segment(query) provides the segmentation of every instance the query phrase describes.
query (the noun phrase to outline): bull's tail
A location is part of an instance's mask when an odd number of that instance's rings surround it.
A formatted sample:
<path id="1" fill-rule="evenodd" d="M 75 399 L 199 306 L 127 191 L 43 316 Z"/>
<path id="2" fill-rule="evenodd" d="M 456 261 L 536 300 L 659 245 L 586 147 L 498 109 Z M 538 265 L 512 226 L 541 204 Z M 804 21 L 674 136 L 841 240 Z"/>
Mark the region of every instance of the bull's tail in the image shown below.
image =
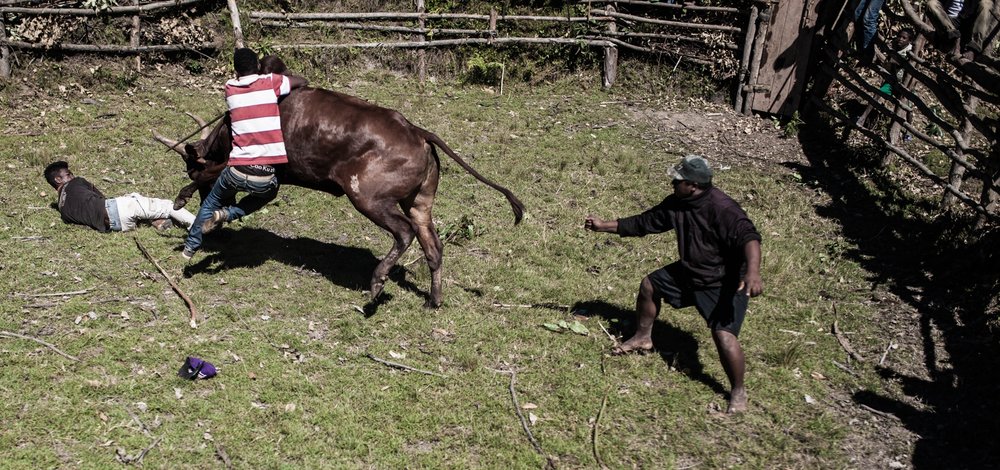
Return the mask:
<path id="1" fill-rule="evenodd" d="M 485 184 L 502 193 L 507 199 L 511 205 L 515 216 L 515 225 L 519 224 L 523 217 L 524 207 L 520 200 L 508 189 L 500 185 L 481 175 L 458 155 L 437 135 L 429 131 L 423 130 L 427 141 L 440 148 L 468 172 L 477 179 Z"/>

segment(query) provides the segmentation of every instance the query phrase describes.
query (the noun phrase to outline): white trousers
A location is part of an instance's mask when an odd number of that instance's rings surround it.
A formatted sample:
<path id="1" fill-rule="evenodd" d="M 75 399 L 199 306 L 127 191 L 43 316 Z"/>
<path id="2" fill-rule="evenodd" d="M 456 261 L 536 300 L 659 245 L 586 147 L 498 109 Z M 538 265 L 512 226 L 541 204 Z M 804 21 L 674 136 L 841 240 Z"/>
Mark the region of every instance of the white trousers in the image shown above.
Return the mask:
<path id="1" fill-rule="evenodd" d="M 145 197 L 137 193 L 132 193 L 115 199 L 121 226 L 121 231 L 129 231 L 135 228 L 138 222 L 159 219 L 170 218 L 182 227 L 187 228 L 194 222 L 195 216 L 186 209 L 174 210 L 172 201 L 161 199 Z"/>

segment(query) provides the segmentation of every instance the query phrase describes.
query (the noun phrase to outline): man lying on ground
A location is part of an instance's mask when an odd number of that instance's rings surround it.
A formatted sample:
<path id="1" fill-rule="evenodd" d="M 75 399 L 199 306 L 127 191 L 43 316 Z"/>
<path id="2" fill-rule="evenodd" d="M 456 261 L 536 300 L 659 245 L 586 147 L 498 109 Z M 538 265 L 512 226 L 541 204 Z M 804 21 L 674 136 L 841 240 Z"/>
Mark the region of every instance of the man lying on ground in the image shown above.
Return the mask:
<path id="1" fill-rule="evenodd" d="M 117 198 L 107 198 L 92 184 L 84 178 L 73 175 L 66 161 L 57 161 L 48 165 L 44 171 L 45 180 L 57 191 L 58 209 L 64 222 L 88 226 L 100 232 L 119 231 L 131 231 L 139 222 L 148 221 L 159 230 L 164 230 L 172 226 L 172 221 L 185 228 L 190 227 L 196 217 L 186 209 L 174 210 L 172 201 L 146 197 L 134 192 Z"/>

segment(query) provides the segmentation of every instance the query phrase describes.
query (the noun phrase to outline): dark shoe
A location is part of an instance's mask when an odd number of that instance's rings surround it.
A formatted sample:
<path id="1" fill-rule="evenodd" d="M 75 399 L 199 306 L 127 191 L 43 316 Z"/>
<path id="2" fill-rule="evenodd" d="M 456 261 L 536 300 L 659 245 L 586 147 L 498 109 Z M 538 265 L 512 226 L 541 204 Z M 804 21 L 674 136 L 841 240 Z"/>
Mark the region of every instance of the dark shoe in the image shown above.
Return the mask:
<path id="1" fill-rule="evenodd" d="M 204 221 L 202 225 L 202 233 L 205 234 L 209 233 L 221 227 L 228 220 L 227 213 L 223 210 L 215 210 L 210 219 Z"/>
<path id="2" fill-rule="evenodd" d="M 173 223 L 171 219 L 155 219 L 150 222 L 153 227 L 159 232 L 163 232 L 173 227 Z"/>
<path id="3" fill-rule="evenodd" d="M 181 255 L 183 259 L 188 261 L 192 259 L 195 253 L 196 252 L 189 249 L 189 248 L 185 247 L 181 253 Z"/>

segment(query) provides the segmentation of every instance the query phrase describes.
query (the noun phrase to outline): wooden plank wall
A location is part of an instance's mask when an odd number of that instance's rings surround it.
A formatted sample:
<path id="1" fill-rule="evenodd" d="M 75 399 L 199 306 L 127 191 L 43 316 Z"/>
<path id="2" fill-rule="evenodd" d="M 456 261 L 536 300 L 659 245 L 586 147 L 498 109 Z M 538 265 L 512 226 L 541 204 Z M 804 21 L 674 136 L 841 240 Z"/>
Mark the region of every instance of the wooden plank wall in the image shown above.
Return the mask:
<path id="1" fill-rule="evenodd" d="M 748 85 L 754 89 L 749 105 L 751 110 L 780 115 L 791 115 L 799 108 L 800 100 L 806 84 L 806 75 L 812 43 L 816 30 L 819 0 L 779 0 L 772 4 L 770 21 L 766 30 L 767 35 L 756 82 Z"/>

